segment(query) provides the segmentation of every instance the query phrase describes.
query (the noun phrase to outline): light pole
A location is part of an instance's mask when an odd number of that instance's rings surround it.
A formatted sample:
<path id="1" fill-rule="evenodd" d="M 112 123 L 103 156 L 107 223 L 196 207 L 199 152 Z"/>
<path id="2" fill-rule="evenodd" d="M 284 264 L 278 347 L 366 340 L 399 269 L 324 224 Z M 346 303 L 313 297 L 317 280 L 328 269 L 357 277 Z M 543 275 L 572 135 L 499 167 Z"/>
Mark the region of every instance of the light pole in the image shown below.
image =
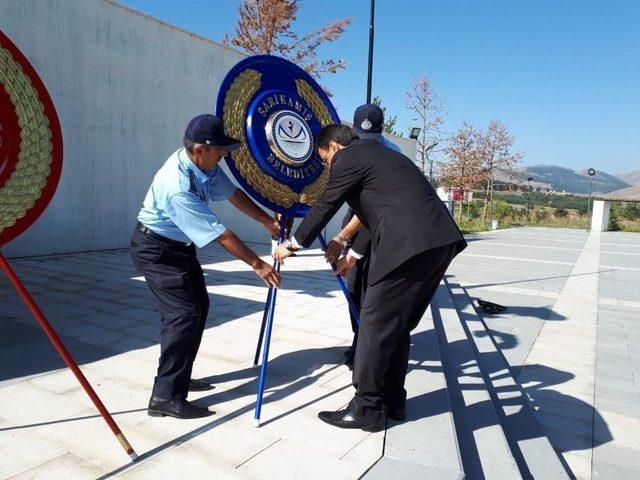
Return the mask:
<path id="1" fill-rule="evenodd" d="M 493 230 L 493 201 L 494 179 L 494 167 L 492 163 L 490 166 L 491 169 L 490 186 L 490 230 Z"/>
<path id="2" fill-rule="evenodd" d="M 367 90 L 367 96 L 366 103 L 371 103 L 372 72 L 373 58 L 374 36 L 374 24 L 375 4 L 375 0 L 371 0 L 370 5 L 370 29 L 369 42 L 368 65 Z"/>
<path id="3" fill-rule="evenodd" d="M 589 190 L 587 210 L 587 231 L 590 231 L 591 219 L 591 201 L 592 189 L 593 179 L 596 174 L 596 170 L 592 168 L 589 168 L 588 173 L 588 174 L 590 178 Z"/>
<path id="4" fill-rule="evenodd" d="M 533 177 L 528 177 L 527 180 L 529 184 L 528 198 L 527 201 L 527 222 L 530 223 L 530 211 L 532 206 L 531 203 L 531 199 L 532 187 L 531 182 L 533 179 Z"/>

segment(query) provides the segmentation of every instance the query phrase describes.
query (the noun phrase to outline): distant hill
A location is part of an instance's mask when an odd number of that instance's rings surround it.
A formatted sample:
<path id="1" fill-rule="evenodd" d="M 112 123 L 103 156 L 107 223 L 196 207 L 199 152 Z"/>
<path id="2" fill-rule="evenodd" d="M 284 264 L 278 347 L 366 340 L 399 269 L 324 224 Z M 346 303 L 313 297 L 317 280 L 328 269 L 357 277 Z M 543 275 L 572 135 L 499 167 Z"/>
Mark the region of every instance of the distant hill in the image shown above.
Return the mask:
<path id="1" fill-rule="evenodd" d="M 640 185 L 631 187 L 612 192 L 606 195 L 606 198 L 610 199 L 621 200 L 640 200 Z"/>
<path id="2" fill-rule="evenodd" d="M 523 178 L 533 177 L 533 181 L 537 184 L 546 184 L 553 190 L 559 192 L 564 191 L 568 193 L 588 193 L 590 180 L 586 170 L 578 172 L 563 167 L 552 165 L 536 165 L 526 167 L 523 173 Z M 626 188 L 632 186 L 631 184 L 605 172 L 597 171 L 593 179 L 593 192 L 604 193 L 608 193 Z"/>
<path id="3" fill-rule="evenodd" d="M 640 170 L 636 170 L 634 171 L 622 174 L 617 174 L 616 177 L 632 185 L 636 186 L 640 186 Z"/>

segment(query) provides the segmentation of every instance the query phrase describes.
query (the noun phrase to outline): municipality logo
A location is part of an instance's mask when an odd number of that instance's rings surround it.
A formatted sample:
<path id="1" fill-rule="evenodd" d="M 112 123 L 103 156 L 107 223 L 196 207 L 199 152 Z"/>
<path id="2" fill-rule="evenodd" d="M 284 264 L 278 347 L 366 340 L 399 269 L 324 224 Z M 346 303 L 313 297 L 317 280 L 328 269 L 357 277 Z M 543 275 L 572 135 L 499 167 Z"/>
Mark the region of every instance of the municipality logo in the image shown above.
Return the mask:
<path id="1" fill-rule="evenodd" d="M 286 163 L 293 165 L 299 165 L 307 161 L 313 153 L 313 141 L 311 131 L 308 125 L 301 116 L 294 112 L 289 110 L 280 110 L 272 115 L 265 126 L 267 138 L 272 151 L 279 159 Z"/>

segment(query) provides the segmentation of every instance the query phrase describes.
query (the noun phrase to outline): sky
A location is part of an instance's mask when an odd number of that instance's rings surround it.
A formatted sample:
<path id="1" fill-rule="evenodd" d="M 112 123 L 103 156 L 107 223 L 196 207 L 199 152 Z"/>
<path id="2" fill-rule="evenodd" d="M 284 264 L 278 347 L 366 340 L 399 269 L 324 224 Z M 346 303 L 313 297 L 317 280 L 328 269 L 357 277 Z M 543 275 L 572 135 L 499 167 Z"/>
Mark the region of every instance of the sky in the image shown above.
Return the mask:
<path id="1" fill-rule="evenodd" d="M 493 118 L 506 124 L 516 139 L 515 149 L 524 153 L 523 164 L 552 164 L 578 170 L 591 167 L 615 174 L 640 169 L 640 0 L 539 0 L 532 2 L 505 0 L 376 0 L 373 96 L 379 96 L 388 113 L 398 117 L 397 130 L 405 132 L 417 123 L 405 106 L 405 95 L 415 75 L 427 74 L 447 113 L 444 129 L 454 133 L 464 121 L 483 129 Z M 321 48 L 322 56 L 349 60 L 348 69 L 321 79 L 333 94 L 332 101 L 342 119 L 351 120 L 354 108 L 365 102 L 369 32 L 369 0 L 302 0 L 294 31 L 304 33 L 329 21 L 349 17 L 353 21 L 340 39 Z M 130 7 L 210 39 L 220 41 L 224 34 L 234 34 L 238 0 L 120 0 Z"/>

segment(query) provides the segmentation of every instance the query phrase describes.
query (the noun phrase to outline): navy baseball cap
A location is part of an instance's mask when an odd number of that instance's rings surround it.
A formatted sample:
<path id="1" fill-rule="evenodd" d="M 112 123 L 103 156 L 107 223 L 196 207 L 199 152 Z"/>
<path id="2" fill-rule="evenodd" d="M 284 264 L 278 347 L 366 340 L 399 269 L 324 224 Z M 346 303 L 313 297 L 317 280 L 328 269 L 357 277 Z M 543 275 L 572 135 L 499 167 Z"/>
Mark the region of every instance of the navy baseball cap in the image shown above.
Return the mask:
<path id="1" fill-rule="evenodd" d="M 356 108 L 354 114 L 353 127 L 360 138 L 379 138 L 382 132 L 384 124 L 384 115 L 382 109 L 378 106 L 374 104 L 365 104 Z"/>
<path id="2" fill-rule="evenodd" d="M 185 138 L 195 143 L 213 146 L 226 151 L 231 151 L 240 147 L 241 143 L 240 141 L 225 134 L 223 123 L 219 118 L 211 114 L 202 114 L 193 118 L 188 124 L 184 134 Z"/>

